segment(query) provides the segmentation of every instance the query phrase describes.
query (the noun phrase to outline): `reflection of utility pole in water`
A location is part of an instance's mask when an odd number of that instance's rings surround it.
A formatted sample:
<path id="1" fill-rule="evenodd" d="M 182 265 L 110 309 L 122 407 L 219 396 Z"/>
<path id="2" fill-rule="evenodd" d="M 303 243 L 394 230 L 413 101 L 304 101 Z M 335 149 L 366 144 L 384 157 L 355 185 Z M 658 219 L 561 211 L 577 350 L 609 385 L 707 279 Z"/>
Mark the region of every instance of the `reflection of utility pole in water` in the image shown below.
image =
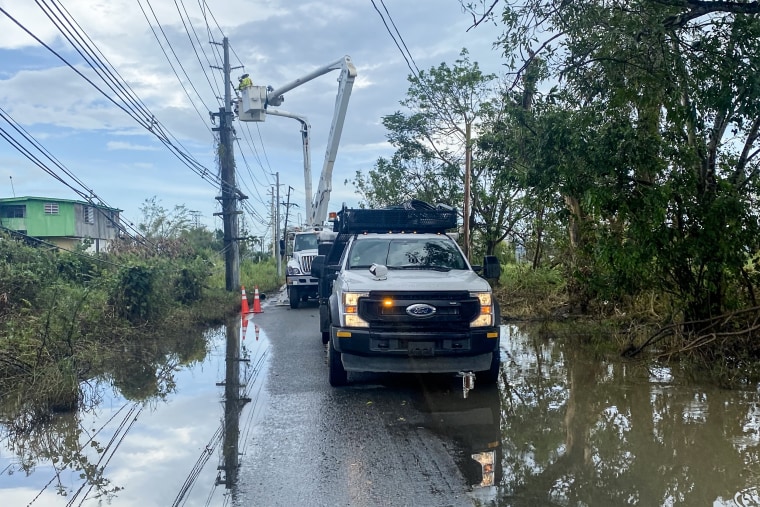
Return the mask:
<path id="1" fill-rule="evenodd" d="M 226 340 L 226 370 L 225 381 L 219 384 L 225 386 L 224 406 L 223 449 L 223 464 L 218 467 L 220 473 L 217 477 L 217 485 L 224 484 L 226 489 L 231 489 L 235 484 L 239 467 L 239 418 L 241 410 L 245 403 L 249 402 L 251 398 L 241 397 L 241 391 L 244 387 L 240 379 L 240 361 L 249 361 L 240 357 L 240 328 L 233 321 L 227 325 Z M 243 326 L 247 325 L 247 317 L 243 316 Z"/>

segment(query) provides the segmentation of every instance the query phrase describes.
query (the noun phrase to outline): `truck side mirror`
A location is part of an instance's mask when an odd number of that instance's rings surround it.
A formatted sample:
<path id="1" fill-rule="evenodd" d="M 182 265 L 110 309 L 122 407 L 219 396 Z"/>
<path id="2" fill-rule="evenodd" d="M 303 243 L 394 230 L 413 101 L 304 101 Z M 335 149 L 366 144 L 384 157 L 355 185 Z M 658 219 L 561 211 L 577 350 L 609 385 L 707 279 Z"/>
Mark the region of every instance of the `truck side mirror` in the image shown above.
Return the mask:
<path id="1" fill-rule="evenodd" d="M 311 272 L 313 277 L 319 278 L 323 278 L 326 256 L 324 255 L 317 255 L 312 261 L 311 268 Z"/>
<path id="2" fill-rule="evenodd" d="M 497 256 L 485 256 L 483 260 L 483 268 L 484 272 L 483 276 L 487 279 L 499 279 L 501 272 L 501 268 Z"/>

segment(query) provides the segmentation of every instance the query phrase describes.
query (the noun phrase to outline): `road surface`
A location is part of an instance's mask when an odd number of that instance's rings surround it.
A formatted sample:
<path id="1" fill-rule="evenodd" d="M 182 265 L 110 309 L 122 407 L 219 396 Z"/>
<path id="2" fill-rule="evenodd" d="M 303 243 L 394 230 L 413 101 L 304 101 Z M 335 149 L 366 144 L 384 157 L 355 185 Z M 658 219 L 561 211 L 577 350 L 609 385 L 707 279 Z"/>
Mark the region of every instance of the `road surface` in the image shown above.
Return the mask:
<path id="1" fill-rule="evenodd" d="M 487 505 L 495 492 L 492 483 L 498 472 L 491 463 L 499 461 L 499 389 L 478 386 L 464 398 L 461 379 L 453 375 L 426 377 L 406 375 L 349 374 L 349 387 L 334 388 L 329 385 L 325 348 L 320 339 L 317 304 L 309 303 L 295 310 L 271 298 L 251 320 L 269 346 L 266 380 L 255 400 L 257 414 L 248 434 L 240 436 L 241 451 L 239 472 L 231 488 L 232 506 L 452 506 Z"/>

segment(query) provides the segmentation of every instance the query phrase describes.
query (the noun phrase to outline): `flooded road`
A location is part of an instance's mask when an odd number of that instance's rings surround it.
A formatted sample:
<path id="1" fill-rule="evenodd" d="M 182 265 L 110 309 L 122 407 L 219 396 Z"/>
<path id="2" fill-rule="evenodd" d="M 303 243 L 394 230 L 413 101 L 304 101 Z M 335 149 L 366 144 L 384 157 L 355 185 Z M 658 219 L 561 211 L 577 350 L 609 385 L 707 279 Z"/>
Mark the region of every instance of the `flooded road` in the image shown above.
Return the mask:
<path id="1" fill-rule="evenodd" d="M 146 382 L 146 367 L 132 369 L 141 381 L 120 380 L 121 392 L 105 379 L 87 386 L 98 405 L 77 414 L 58 415 L 50 424 L 24 435 L 2 426 L 0 449 L 0 498 L 3 506 L 100 505 L 100 501 L 118 506 L 217 505 L 297 506 L 322 505 L 371 506 L 419 505 L 424 506 L 609 506 L 613 505 L 760 506 L 760 390 L 725 390 L 695 383 L 676 368 L 593 356 L 569 340 L 548 341 L 531 331 L 504 325 L 502 341 L 502 380 L 498 389 L 477 385 L 465 398 L 460 377 L 351 374 L 349 387 L 334 389 L 328 383 L 324 349 L 318 331 L 316 305 L 294 310 L 271 302 L 249 322 L 242 336 L 239 320 L 207 333 L 206 353 L 191 361 L 179 361 L 171 354 L 150 372 L 153 380 Z M 134 401 L 144 384 L 155 384 L 157 395 Z"/>
<path id="2" fill-rule="evenodd" d="M 16 431 L 7 424 L 0 426 L 0 502 L 3 507 L 30 506 L 85 506 L 106 505 L 143 507 L 181 505 L 189 506 L 224 505 L 229 503 L 229 491 L 225 488 L 224 449 L 226 363 L 238 365 L 240 377 L 246 384 L 240 395 L 252 399 L 240 414 L 239 430 L 249 431 L 261 406 L 256 403 L 264 382 L 263 371 L 268 351 L 267 339 L 240 341 L 240 324 L 234 320 L 235 325 L 210 330 L 202 336 L 188 338 L 187 342 L 201 342 L 201 350 L 190 354 L 176 347 L 158 353 L 154 350 L 124 351 L 129 360 L 106 378 L 89 382 L 82 386 L 88 408 L 78 413 L 56 414 L 53 419 L 30 432 Z M 242 355 L 247 361 L 226 361 L 228 338 L 237 356 Z"/>

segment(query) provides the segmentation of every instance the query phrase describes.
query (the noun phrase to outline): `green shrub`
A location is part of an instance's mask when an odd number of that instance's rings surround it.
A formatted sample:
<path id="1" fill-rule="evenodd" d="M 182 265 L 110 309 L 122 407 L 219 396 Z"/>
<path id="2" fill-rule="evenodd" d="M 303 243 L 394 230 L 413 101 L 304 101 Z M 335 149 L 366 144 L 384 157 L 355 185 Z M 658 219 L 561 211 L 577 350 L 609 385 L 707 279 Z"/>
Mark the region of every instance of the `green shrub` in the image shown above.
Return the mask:
<path id="1" fill-rule="evenodd" d="M 494 288 L 496 296 L 500 303 L 502 317 L 524 319 L 541 318 L 551 314 L 567 302 L 566 283 L 559 269 L 547 268 L 532 269 L 530 265 L 526 263 L 502 265 L 502 273 L 498 283 Z"/>
<path id="2" fill-rule="evenodd" d="M 260 292 L 273 292 L 278 290 L 284 282 L 284 276 L 278 277 L 277 272 L 276 264 L 274 260 L 270 259 L 263 262 L 255 262 L 245 259 L 241 264 L 240 275 L 241 285 L 251 288 L 251 294 L 254 287 L 258 287 Z M 284 273 L 285 266 L 283 262 L 282 268 Z"/>

